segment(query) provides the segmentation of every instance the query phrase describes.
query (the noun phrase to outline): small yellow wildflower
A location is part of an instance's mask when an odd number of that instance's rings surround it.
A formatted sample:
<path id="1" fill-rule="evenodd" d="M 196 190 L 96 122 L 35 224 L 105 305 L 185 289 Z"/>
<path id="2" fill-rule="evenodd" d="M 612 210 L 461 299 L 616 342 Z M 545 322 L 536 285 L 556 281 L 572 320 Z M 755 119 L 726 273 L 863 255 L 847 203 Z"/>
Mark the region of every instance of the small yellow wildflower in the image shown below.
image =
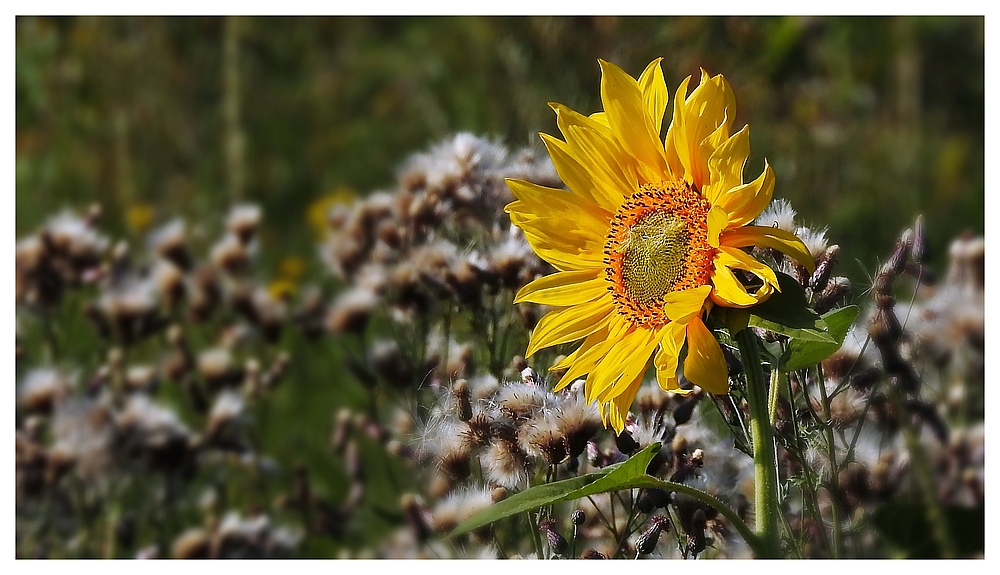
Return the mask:
<path id="1" fill-rule="evenodd" d="M 356 192 L 350 187 L 341 186 L 312 202 L 307 210 L 306 217 L 307 221 L 317 238 L 325 238 L 329 230 L 329 226 L 328 219 L 331 209 L 338 204 L 347 205 L 351 204 L 357 196 Z"/>

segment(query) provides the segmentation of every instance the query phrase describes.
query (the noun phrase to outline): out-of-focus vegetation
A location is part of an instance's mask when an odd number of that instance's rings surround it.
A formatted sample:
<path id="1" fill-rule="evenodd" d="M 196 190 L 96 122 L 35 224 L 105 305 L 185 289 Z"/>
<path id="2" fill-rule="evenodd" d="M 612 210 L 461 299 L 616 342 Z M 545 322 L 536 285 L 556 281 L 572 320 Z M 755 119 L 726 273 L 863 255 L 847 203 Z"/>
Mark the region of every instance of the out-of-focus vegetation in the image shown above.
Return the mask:
<path id="1" fill-rule="evenodd" d="M 269 215 L 266 240 L 307 248 L 313 241 L 302 225 L 304 211 L 320 196 L 344 186 L 364 192 L 390 184 L 401 158 L 459 130 L 497 137 L 510 145 L 540 145 L 535 132 L 557 133 L 547 101 L 558 101 L 587 113 L 598 110 L 599 57 L 615 62 L 634 75 L 660 55 L 669 89 L 700 68 L 727 76 L 738 96 L 739 122 L 752 125 L 752 172 L 768 157 L 778 176 L 776 195 L 789 199 L 806 220 L 828 225 L 859 285 L 863 277 L 854 260 L 869 262 L 919 210 L 927 214 L 933 252 L 940 256 L 948 240 L 964 229 L 982 232 L 984 160 L 984 20 L 980 18 L 352 18 L 132 18 L 18 19 L 16 29 L 17 233 L 33 230 L 49 207 L 101 200 L 115 225 L 144 227 L 151 206 L 153 215 L 217 213 L 241 196 L 261 203 Z"/>
<path id="2" fill-rule="evenodd" d="M 341 286 L 320 255 L 338 242 L 323 220 L 332 205 L 379 190 L 410 185 L 397 175 L 410 155 L 462 130 L 495 138 L 512 149 L 529 146 L 541 151 L 536 132 L 558 133 L 548 100 L 588 113 L 600 109 L 598 57 L 615 62 L 634 75 L 658 56 L 670 90 L 700 68 L 725 75 L 737 94 L 738 124 L 751 124 L 751 173 L 758 173 L 766 156 L 777 174 L 776 196 L 790 200 L 804 223 L 829 228 L 828 239 L 842 248 L 838 273 L 850 276 L 858 299 L 903 228 L 924 213 L 931 269 L 944 275 L 949 242 L 963 231 L 984 232 L 984 27 L 982 18 L 463 18 L 18 18 L 16 25 L 16 219 L 18 239 L 34 232 L 58 209 L 101 204 L 100 233 L 129 240 L 134 263 L 113 269 L 130 278 L 161 258 L 148 234 L 177 215 L 185 219 L 190 252 L 225 278 L 224 264 L 211 250 L 231 205 L 252 201 L 263 209 L 251 267 L 234 275 L 232 285 L 281 310 L 282 325 L 318 319 Z M 258 393 L 243 383 L 245 435 L 213 443 L 209 404 L 198 410 L 175 382 L 150 385 L 158 401 L 177 410 L 198 450 L 218 451 L 198 473 L 178 479 L 140 467 L 128 467 L 118 500 L 136 509 L 89 510 L 87 497 L 37 501 L 17 511 L 31 519 L 62 511 L 87 525 L 63 552 L 84 556 L 132 556 L 146 551 L 168 557 L 180 529 L 201 525 L 223 549 L 221 532 L 256 533 L 253 520 L 221 516 L 228 508 L 269 515 L 275 525 L 302 525 L 274 555 L 334 556 L 344 550 L 383 545 L 386 533 L 406 523 L 398 495 L 417 488 L 401 460 L 385 456 L 383 432 L 362 418 L 351 421 L 358 435 L 350 450 L 336 434 L 341 406 L 375 415 L 375 396 L 347 366 L 372 342 L 343 336 L 307 337 L 308 329 L 285 328 L 272 338 L 250 335 L 247 350 L 233 345 L 238 361 L 282 365 L 281 382 Z M 86 283 L 40 313 L 19 313 L 18 383 L 35 368 L 53 366 L 76 372 L 81 386 L 125 380 L 126 364 L 157 365 L 170 342 L 167 330 L 137 344 L 115 335 L 100 340 L 80 311 L 104 291 Z M 234 299 L 226 279 L 226 304 L 208 324 L 186 325 L 187 311 L 166 318 L 183 326 L 195 352 L 225 345 L 231 327 L 260 322 Z M 484 363 L 495 378 L 512 374 L 506 360 L 527 341 L 524 328 Z M 135 518 L 145 504 L 159 510 L 164 497 L 176 508 L 170 515 Z M 114 408 L 119 420 L 131 405 L 119 381 Z M 321 293 L 319 309 L 310 318 L 306 284 Z M 103 247 L 102 262 L 117 262 L 112 241 Z M 42 554 L 52 551 L 29 540 L 25 549 Z M 222 390 L 195 378 L 217 400 Z M 43 526 L 48 538 L 68 526 Z M 387 332 L 382 317 L 368 332 Z M 363 506 L 351 488 L 364 484 Z"/>

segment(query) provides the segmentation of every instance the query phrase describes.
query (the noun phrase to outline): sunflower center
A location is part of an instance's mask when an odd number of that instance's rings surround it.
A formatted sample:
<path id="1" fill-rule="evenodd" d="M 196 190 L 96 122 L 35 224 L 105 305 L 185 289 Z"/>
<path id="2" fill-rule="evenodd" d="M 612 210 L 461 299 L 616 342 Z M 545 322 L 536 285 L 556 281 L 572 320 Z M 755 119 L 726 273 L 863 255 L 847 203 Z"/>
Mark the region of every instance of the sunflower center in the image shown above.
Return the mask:
<path id="1" fill-rule="evenodd" d="M 669 320 L 664 312 L 664 298 L 670 293 L 704 285 L 711 280 L 712 263 L 716 250 L 707 243 L 707 214 L 711 206 L 696 189 L 684 182 L 667 181 L 656 185 L 647 184 L 622 204 L 612 221 L 605 247 L 608 279 L 613 298 L 620 313 L 639 325 L 654 327 L 666 324 Z"/>
<path id="2" fill-rule="evenodd" d="M 622 280 L 627 291 L 635 301 L 650 304 L 669 293 L 680 278 L 684 271 L 684 259 L 689 243 L 689 233 L 686 225 L 682 220 L 667 212 L 652 212 L 642 217 L 627 230 L 623 244 Z"/>

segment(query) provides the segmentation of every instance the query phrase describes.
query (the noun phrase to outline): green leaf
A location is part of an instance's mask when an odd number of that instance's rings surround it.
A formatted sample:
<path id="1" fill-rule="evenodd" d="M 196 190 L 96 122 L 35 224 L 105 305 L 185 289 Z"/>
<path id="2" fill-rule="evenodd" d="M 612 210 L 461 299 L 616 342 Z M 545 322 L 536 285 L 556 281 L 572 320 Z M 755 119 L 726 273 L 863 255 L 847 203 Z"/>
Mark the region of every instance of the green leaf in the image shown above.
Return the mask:
<path id="1" fill-rule="evenodd" d="M 887 541 L 900 548 L 912 558 L 935 558 L 943 555 L 940 548 L 932 533 L 925 507 L 919 504 L 903 503 L 891 503 L 880 508 L 873 514 L 872 521 L 878 531 Z M 985 546 L 985 508 L 981 506 L 977 508 L 968 508 L 953 506 L 944 506 L 942 510 L 947 527 L 947 532 L 956 553 L 963 558 L 983 554 Z"/>
<path id="2" fill-rule="evenodd" d="M 449 538 L 458 536 L 507 517 L 561 501 L 583 497 L 589 494 L 625 488 L 616 486 L 623 481 L 633 480 L 638 475 L 643 475 L 660 444 L 656 442 L 627 460 L 592 473 L 560 481 L 536 486 L 521 492 L 501 501 L 478 513 L 461 524 L 450 534 Z M 600 485 L 598 490 L 587 491 L 592 484 Z"/>
<path id="3" fill-rule="evenodd" d="M 760 540 L 731 508 L 716 498 L 700 490 L 678 483 L 660 480 L 646 474 L 648 465 L 660 448 L 660 443 L 654 443 L 625 461 L 590 474 L 534 487 L 516 494 L 478 513 L 454 529 L 448 538 L 456 537 L 510 516 L 562 501 L 573 500 L 600 493 L 635 488 L 657 488 L 686 494 L 712 507 L 725 516 L 751 547 L 759 554 Z"/>
<path id="4" fill-rule="evenodd" d="M 609 474 L 586 486 L 566 495 L 562 500 L 572 500 L 603 492 L 620 490 L 640 486 L 644 478 L 650 477 L 646 473 L 649 464 L 660 448 L 660 443 L 654 443 L 624 462 Z"/>
<path id="5" fill-rule="evenodd" d="M 860 311 L 857 306 L 849 306 L 823 314 L 822 318 L 828 327 L 828 335 L 835 341 L 829 342 L 824 342 L 801 339 L 791 339 L 788 348 L 788 353 L 780 365 L 780 369 L 787 372 L 805 368 L 819 363 L 840 349 L 851 326 Z"/>
<path id="6" fill-rule="evenodd" d="M 809 307 L 804 290 L 794 278 L 776 271 L 780 291 L 773 294 L 765 301 L 748 309 L 751 314 L 749 325 L 787 336 L 794 339 L 831 343 L 836 343 L 827 331 L 827 326 L 822 317 Z"/>

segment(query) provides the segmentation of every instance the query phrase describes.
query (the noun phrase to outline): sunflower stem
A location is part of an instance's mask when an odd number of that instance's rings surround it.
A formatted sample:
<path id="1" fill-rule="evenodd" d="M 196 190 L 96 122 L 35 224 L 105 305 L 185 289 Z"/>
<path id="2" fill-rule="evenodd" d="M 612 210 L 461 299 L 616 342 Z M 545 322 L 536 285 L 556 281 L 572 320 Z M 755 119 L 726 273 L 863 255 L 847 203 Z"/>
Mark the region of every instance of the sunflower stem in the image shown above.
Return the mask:
<path id="1" fill-rule="evenodd" d="M 746 398 L 748 402 L 754 465 L 755 487 L 756 532 L 761 541 L 761 552 L 757 557 L 766 559 L 780 558 L 777 488 L 777 470 L 775 462 L 774 431 L 770 421 L 768 405 L 769 399 L 758 349 L 758 339 L 753 330 L 746 328 L 735 334 L 741 354 L 747 380 Z"/>

